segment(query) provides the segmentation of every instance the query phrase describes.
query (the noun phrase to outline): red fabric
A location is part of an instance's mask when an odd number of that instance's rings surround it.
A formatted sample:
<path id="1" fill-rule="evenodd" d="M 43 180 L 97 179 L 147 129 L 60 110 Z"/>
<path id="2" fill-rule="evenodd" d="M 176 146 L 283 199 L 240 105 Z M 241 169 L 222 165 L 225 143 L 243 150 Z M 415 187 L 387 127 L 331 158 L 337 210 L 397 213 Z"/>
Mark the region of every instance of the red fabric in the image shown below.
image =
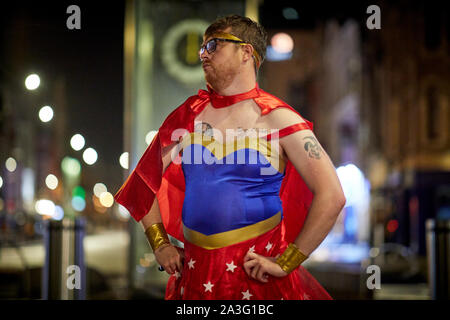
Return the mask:
<path id="1" fill-rule="evenodd" d="M 294 109 L 279 99 L 267 93 L 257 87 L 248 93 L 223 98 L 204 90 L 199 90 L 198 94 L 189 98 L 169 115 L 163 123 L 153 141 L 144 153 L 136 167 L 114 197 L 117 202 L 127 208 L 131 215 L 136 221 L 140 221 L 150 210 L 156 193 L 159 200 L 160 209 L 163 222 L 168 233 L 180 241 L 184 241 L 181 222 L 181 210 L 184 197 L 184 177 L 180 165 L 171 163 L 162 177 L 162 150 L 176 141 L 179 137 L 171 137 L 175 129 L 184 129 L 192 133 L 195 118 L 212 99 L 213 106 L 217 104 L 217 99 L 221 99 L 219 104 L 227 105 L 256 96 L 252 98 L 261 109 L 261 114 L 264 115 L 279 107 L 288 108 L 297 113 Z M 295 169 L 289 160 L 286 166 L 286 174 L 280 190 L 284 216 L 282 231 L 286 241 L 291 242 L 295 239 L 302 227 L 311 203 L 313 196 L 301 177 Z M 306 120 L 310 130 L 314 129 L 312 123 Z"/>
<path id="2" fill-rule="evenodd" d="M 126 207 L 132 216 L 136 221 L 140 221 L 148 212 L 152 206 L 155 195 L 160 188 L 162 172 L 162 165 L 160 135 L 157 134 L 148 148 L 147 148 L 136 167 L 115 195 L 114 197 L 117 202 Z"/>
<path id="3" fill-rule="evenodd" d="M 212 88 L 208 86 L 209 96 L 212 105 L 216 108 L 223 108 L 231 105 L 243 100 L 251 99 L 255 98 L 259 96 L 259 87 L 256 85 L 257 86 L 253 89 L 249 91 L 244 93 L 231 96 L 222 96 L 216 93 Z"/>
<path id="4" fill-rule="evenodd" d="M 256 238 L 223 248 L 211 250 L 207 250 L 187 242 L 185 244 L 185 258 L 182 272 L 171 275 L 167 284 L 165 299 L 188 300 L 241 300 L 245 299 L 252 300 L 328 300 L 332 299 L 326 291 L 302 265 L 286 277 L 280 278 L 269 276 L 267 283 L 262 283 L 247 276 L 243 267 L 244 258 L 249 249 L 253 248 L 255 253 L 266 256 L 275 257 L 283 252 L 286 248 L 288 243 L 282 239 L 281 230 L 281 224 L 270 231 Z"/>
<path id="5" fill-rule="evenodd" d="M 297 123 L 284 128 L 279 130 L 278 131 L 276 136 L 278 139 L 291 134 L 297 131 L 308 129 L 311 129 L 312 127 L 312 123 L 308 122 L 310 123 L 305 122 L 307 123 Z M 271 133 L 270 135 L 269 133 L 265 138 L 269 141 L 272 137 Z"/>

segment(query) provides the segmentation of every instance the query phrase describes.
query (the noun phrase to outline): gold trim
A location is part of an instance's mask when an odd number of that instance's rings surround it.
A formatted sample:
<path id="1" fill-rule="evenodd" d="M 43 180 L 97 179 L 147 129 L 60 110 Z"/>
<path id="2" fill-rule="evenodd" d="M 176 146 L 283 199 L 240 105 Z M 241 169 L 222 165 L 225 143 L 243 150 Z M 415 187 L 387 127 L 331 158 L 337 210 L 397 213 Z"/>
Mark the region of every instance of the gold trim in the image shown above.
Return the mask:
<path id="1" fill-rule="evenodd" d="M 180 144 L 180 148 L 183 149 L 192 144 L 196 144 L 201 145 L 208 149 L 219 161 L 230 154 L 243 149 L 252 149 L 261 153 L 267 160 L 279 173 L 284 173 L 285 163 L 283 159 L 272 145 L 267 140 L 263 138 L 247 136 L 240 138 L 238 138 L 233 141 L 222 143 L 209 136 L 194 132 L 184 136 Z"/>
<path id="2" fill-rule="evenodd" d="M 267 219 L 248 226 L 237 229 L 214 234 L 210 235 L 206 235 L 197 231 L 190 229 L 183 224 L 184 239 L 191 243 L 208 250 L 221 248 L 254 238 L 269 231 L 278 225 L 281 221 L 281 212 L 278 213 Z"/>
<path id="3" fill-rule="evenodd" d="M 170 244 L 170 241 L 167 234 L 165 229 L 163 223 L 156 223 L 154 224 L 153 224 L 145 230 L 145 233 L 147 237 L 148 241 L 152 248 L 154 253 L 159 247 L 160 247 L 166 244 Z"/>
<path id="4" fill-rule="evenodd" d="M 295 244 L 292 243 L 291 242 L 283 253 L 276 261 L 285 272 L 289 274 L 308 258 L 308 256 L 304 255 L 297 247 Z"/>

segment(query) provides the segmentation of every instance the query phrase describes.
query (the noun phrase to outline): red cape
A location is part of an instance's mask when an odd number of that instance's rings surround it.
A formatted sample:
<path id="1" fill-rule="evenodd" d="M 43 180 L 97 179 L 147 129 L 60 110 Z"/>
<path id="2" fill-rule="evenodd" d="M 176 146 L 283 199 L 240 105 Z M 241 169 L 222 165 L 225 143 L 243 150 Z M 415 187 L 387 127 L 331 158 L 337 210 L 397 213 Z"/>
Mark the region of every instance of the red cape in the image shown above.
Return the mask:
<path id="1" fill-rule="evenodd" d="M 152 142 L 146 150 L 135 168 L 114 197 L 116 202 L 125 207 L 136 221 L 140 221 L 149 211 L 156 195 L 159 205 L 163 222 L 168 234 L 179 240 L 184 242 L 181 218 L 182 207 L 184 198 L 185 184 L 184 176 L 180 164 L 171 163 L 162 176 L 163 165 L 161 156 L 163 148 L 173 143 L 172 139 L 172 132 L 176 129 L 185 129 L 192 133 L 194 129 L 194 118 L 210 103 L 210 93 L 200 89 L 198 94 L 190 97 L 167 117 Z M 289 243 L 294 241 L 302 227 L 312 201 L 313 195 L 289 160 L 286 165 L 285 177 L 282 182 L 280 193 L 283 209 L 283 232 L 285 240 Z M 253 99 L 261 109 L 261 115 L 267 114 L 273 110 L 280 107 L 288 108 L 298 114 L 297 111 L 284 102 L 258 88 L 258 96 Z M 312 131 L 313 127 L 311 122 L 305 120 Z"/>

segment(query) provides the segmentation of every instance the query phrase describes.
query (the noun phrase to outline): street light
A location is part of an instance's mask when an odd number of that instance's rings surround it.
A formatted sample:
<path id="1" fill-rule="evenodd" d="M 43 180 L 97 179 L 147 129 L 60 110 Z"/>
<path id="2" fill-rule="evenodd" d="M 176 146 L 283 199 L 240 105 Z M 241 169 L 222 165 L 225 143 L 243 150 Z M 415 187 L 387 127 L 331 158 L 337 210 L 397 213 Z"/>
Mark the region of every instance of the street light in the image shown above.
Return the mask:
<path id="1" fill-rule="evenodd" d="M 39 87 L 40 83 L 40 79 L 38 75 L 36 74 L 30 74 L 25 80 L 25 87 L 29 90 L 31 91 L 36 89 Z"/>
<path id="2" fill-rule="evenodd" d="M 36 212 L 37 212 L 42 215 L 53 216 L 55 212 L 55 205 L 53 202 L 53 201 L 45 199 L 41 199 L 37 201 L 36 200 L 35 208 Z"/>
<path id="3" fill-rule="evenodd" d="M 6 160 L 5 164 L 6 168 L 9 172 L 13 172 L 15 171 L 17 167 L 17 163 L 15 159 L 11 157 L 10 157 Z"/>
<path id="4" fill-rule="evenodd" d="M 111 193 L 107 192 L 103 192 L 100 196 L 99 201 L 100 199 L 100 202 L 103 206 L 108 208 L 112 206 L 114 203 L 114 199 Z"/>
<path id="5" fill-rule="evenodd" d="M 127 152 L 123 152 L 120 157 L 119 160 L 119 162 L 122 167 L 122 168 L 127 169 L 129 168 L 129 153 Z"/>
<path id="6" fill-rule="evenodd" d="M 46 177 L 45 182 L 46 184 L 49 189 L 53 190 L 57 188 L 58 184 L 58 179 L 55 175 L 51 174 L 50 174 Z"/>
<path id="7" fill-rule="evenodd" d="M 81 172 L 81 167 L 80 162 L 76 159 L 67 156 L 65 157 L 64 157 L 61 163 L 61 167 L 64 173 L 69 176 L 73 177 L 77 177 Z"/>
<path id="8" fill-rule="evenodd" d="M 97 161 L 98 157 L 98 155 L 95 149 L 91 148 L 87 148 L 83 153 L 83 159 L 87 165 L 92 165 Z"/>
<path id="9" fill-rule="evenodd" d="M 54 113 L 53 114 L 53 109 L 49 106 L 45 106 L 41 108 L 39 112 L 39 117 L 42 122 L 48 122 L 51 120 L 52 120 Z"/>
<path id="10" fill-rule="evenodd" d="M 76 151 L 78 151 L 82 149 L 85 145 L 85 141 L 84 137 L 80 134 L 77 134 L 73 135 L 70 141 L 70 144 L 72 148 Z"/>
<path id="11" fill-rule="evenodd" d="M 107 191 L 107 187 L 102 183 L 96 183 L 94 186 L 93 191 L 96 197 L 100 198 L 100 197 L 102 193 Z"/>

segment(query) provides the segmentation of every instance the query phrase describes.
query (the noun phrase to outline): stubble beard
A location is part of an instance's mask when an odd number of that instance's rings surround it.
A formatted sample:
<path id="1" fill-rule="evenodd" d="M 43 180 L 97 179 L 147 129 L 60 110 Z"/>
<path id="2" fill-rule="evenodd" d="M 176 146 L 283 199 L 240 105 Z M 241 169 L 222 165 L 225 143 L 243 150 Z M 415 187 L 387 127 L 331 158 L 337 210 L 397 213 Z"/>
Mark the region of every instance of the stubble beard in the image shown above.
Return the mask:
<path id="1" fill-rule="evenodd" d="M 223 64 L 218 66 L 214 66 L 210 63 L 210 67 L 204 70 L 205 78 L 206 81 L 214 90 L 219 91 L 228 87 L 229 87 L 238 73 L 238 69 L 236 66 Z"/>

